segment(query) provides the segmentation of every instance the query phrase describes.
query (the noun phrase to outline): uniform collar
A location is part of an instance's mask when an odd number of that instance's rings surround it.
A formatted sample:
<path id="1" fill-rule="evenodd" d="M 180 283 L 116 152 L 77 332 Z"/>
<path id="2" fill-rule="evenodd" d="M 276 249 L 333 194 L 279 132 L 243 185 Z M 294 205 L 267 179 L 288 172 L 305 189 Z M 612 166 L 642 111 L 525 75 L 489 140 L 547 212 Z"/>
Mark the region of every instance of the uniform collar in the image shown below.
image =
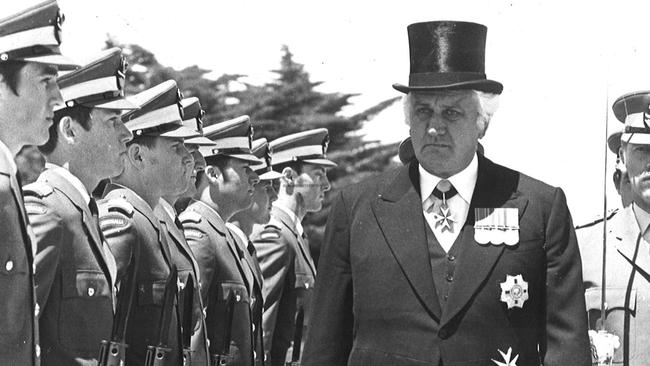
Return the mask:
<path id="1" fill-rule="evenodd" d="M 638 225 L 641 235 L 645 233 L 647 229 L 650 224 L 650 213 L 647 212 L 641 208 L 635 203 L 632 204 L 632 209 Z"/>
<path id="2" fill-rule="evenodd" d="M 85 203 L 88 204 L 90 203 L 90 196 L 82 182 L 67 169 L 58 165 L 51 163 L 46 163 L 45 168 L 50 170 L 56 173 L 69 182 L 79 193 L 83 198 Z"/>
<path id="3" fill-rule="evenodd" d="M 160 198 L 160 204 L 164 210 L 169 216 L 172 220 L 173 221 L 176 219 L 177 215 L 176 211 L 172 205 L 163 198 Z"/>
<path id="4" fill-rule="evenodd" d="M 9 148 L 0 139 L 0 154 L 2 154 L 6 156 L 7 161 L 8 161 L 14 175 L 18 174 L 17 173 L 17 165 L 15 164 L 14 157 Z"/>
<path id="5" fill-rule="evenodd" d="M 248 238 L 242 230 L 236 225 L 230 222 L 227 222 L 226 225 L 231 231 L 241 239 L 244 244 L 248 243 L 249 239 Z"/>
<path id="6" fill-rule="evenodd" d="M 293 222 L 297 232 L 299 236 L 302 236 L 303 232 L 304 232 L 303 227 L 299 219 L 295 213 L 290 209 L 279 203 L 275 202 L 274 201 L 273 206 L 285 213 L 291 220 Z"/>
<path id="7" fill-rule="evenodd" d="M 468 204 L 470 204 L 472 198 L 478 175 L 478 159 L 476 153 L 474 156 L 469 165 L 463 170 L 447 179 L 457 191 L 459 196 Z M 438 177 L 428 172 L 420 165 L 418 165 L 421 196 L 422 203 L 426 200 L 438 184 L 443 178 Z"/>

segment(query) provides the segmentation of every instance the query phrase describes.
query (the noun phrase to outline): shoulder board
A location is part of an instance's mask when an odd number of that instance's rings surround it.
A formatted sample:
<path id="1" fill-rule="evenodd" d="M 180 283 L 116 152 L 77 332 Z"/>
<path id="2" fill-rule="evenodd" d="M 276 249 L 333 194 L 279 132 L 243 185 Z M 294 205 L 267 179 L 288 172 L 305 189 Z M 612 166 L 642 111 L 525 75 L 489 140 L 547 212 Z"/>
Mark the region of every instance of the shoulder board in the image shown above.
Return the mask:
<path id="1" fill-rule="evenodd" d="M 281 236 L 281 228 L 270 223 L 266 225 L 265 225 L 263 230 L 259 232 L 259 239 L 262 240 L 276 240 L 280 238 Z"/>
<path id="2" fill-rule="evenodd" d="M 121 229 L 125 228 L 129 225 L 129 221 L 121 215 L 113 213 L 109 213 L 100 217 L 99 222 L 100 229 L 104 232 L 111 230 Z"/>
<path id="3" fill-rule="evenodd" d="M 184 229 L 184 235 L 186 239 L 191 239 L 189 238 L 196 239 L 200 239 L 204 237 L 205 235 L 202 231 L 194 229 Z"/>
<path id="4" fill-rule="evenodd" d="M 36 181 L 27 185 L 23 187 L 23 191 L 24 195 L 29 196 L 35 196 L 41 198 L 46 197 L 53 193 L 53 188 L 45 183 L 40 181 Z"/>
<path id="5" fill-rule="evenodd" d="M 108 199 L 104 204 L 108 212 L 118 212 L 130 217 L 134 214 L 134 207 L 128 202 L 125 199 L 119 198 Z"/>
<path id="6" fill-rule="evenodd" d="M 281 230 L 282 225 L 281 221 L 278 220 L 272 217 L 266 225 L 264 225 L 265 230 L 267 228 L 274 228 L 278 230 Z"/>
<path id="7" fill-rule="evenodd" d="M 189 211 L 185 211 L 179 215 L 179 220 L 184 223 L 185 222 L 200 223 L 202 219 L 202 216 L 198 213 L 194 211 L 188 210 Z"/>
<path id="8" fill-rule="evenodd" d="M 619 208 L 608 211 L 606 216 L 604 217 L 606 218 L 600 217 L 599 217 L 593 221 L 584 224 L 578 225 L 575 228 L 576 230 L 590 227 L 598 224 L 606 220 L 610 219 L 618 213 L 619 209 L 617 209 Z"/>

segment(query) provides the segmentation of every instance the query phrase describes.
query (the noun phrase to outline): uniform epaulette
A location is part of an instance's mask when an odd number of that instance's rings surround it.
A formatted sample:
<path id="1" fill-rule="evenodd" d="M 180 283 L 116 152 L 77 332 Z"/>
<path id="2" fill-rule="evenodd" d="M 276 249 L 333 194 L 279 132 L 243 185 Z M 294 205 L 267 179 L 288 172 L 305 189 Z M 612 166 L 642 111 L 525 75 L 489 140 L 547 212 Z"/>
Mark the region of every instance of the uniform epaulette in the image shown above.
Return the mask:
<path id="1" fill-rule="evenodd" d="M 185 211 L 179 216 L 179 220 L 182 222 L 200 223 L 202 219 L 202 216 L 198 213 L 194 211 L 188 210 L 186 211 Z"/>
<path id="2" fill-rule="evenodd" d="M 102 215 L 99 219 L 99 224 L 101 231 L 105 233 L 112 230 L 121 230 L 127 228 L 129 225 L 129 221 L 123 215 L 113 212 L 105 215 Z"/>
<path id="3" fill-rule="evenodd" d="M 265 225 L 263 230 L 259 233 L 259 239 L 262 240 L 276 240 L 280 238 L 281 236 L 281 228 L 271 222 L 269 222 L 269 223 Z"/>
<path id="4" fill-rule="evenodd" d="M 43 182 L 39 181 L 34 182 L 29 184 L 23 187 L 23 192 L 25 196 L 34 196 L 39 198 L 43 198 L 48 196 L 53 193 L 53 188 L 47 184 Z"/>
<path id="5" fill-rule="evenodd" d="M 105 205 L 108 212 L 118 212 L 130 217 L 134 214 L 134 208 L 129 202 L 124 199 L 120 198 L 113 198 L 106 201 Z"/>
<path id="6" fill-rule="evenodd" d="M 585 228 L 593 226 L 598 224 L 604 221 L 604 220 L 608 220 L 618 213 L 619 209 L 617 207 L 616 209 L 612 209 L 608 211 L 604 219 L 601 215 L 595 220 L 585 224 L 577 225 L 575 228 L 576 230 Z"/>

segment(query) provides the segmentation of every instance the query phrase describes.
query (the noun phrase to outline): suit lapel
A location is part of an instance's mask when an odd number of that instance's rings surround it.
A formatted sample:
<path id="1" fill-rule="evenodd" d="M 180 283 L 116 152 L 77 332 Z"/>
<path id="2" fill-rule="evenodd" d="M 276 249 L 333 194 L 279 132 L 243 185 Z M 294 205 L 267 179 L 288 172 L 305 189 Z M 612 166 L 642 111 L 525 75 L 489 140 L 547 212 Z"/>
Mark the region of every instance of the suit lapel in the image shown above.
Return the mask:
<path id="1" fill-rule="evenodd" d="M 115 268 L 112 272 L 110 262 L 114 265 L 114 261 L 107 260 L 106 255 L 103 249 L 103 242 L 100 235 L 98 225 L 92 215 L 88 205 L 80 194 L 69 182 L 69 181 L 49 168 L 43 172 L 40 179 L 50 182 L 50 186 L 62 193 L 80 212 L 82 216 L 82 223 L 92 249 L 100 265 L 111 284 L 113 280 L 113 273 L 117 273 Z"/>
<path id="2" fill-rule="evenodd" d="M 441 310 L 433 281 L 425 230 L 425 224 L 419 192 L 419 180 L 417 170 L 417 163 L 413 162 L 407 166 L 401 168 L 395 178 L 373 202 L 371 206 L 381 230 L 392 253 L 405 275 L 412 288 L 431 314 L 440 320 Z"/>
<path id="3" fill-rule="evenodd" d="M 313 275 L 316 276 L 316 269 L 309 249 L 307 245 L 302 238 L 298 233 L 296 226 L 291 217 L 288 216 L 283 210 L 273 206 L 272 211 L 272 217 L 276 217 L 278 219 L 292 232 L 295 237 L 298 244 L 299 251 L 306 262 L 308 263 Z"/>
<path id="4" fill-rule="evenodd" d="M 485 282 L 504 250 L 505 244 L 495 245 L 490 243 L 483 245 L 478 244 L 474 239 L 474 208 L 517 208 L 520 220 L 527 206 L 528 200 L 517 191 L 519 176 L 517 172 L 496 165 L 487 159 L 479 155 L 478 177 L 469 210 L 467 220 L 455 245 L 460 245 L 458 263 L 454 276 L 455 280 L 451 288 L 441 321 L 441 326 L 443 326 L 459 313 L 475 293 Z"/>
<path id="5" fill-rule="evenodd" d="M 611 243 L 615 243 L 615 247 L 607 250 L 618 250 L 622 253 L 615 252 L 615 256 L 625 255 L 628 259 L 633 259 L 637 241 L 640 231 L 632 205 L 628 205 L 620 214 L 615 216 L 618 221 L 608 226 L 608 231 L 613 234 L 615 234 L 617 240 L 608 241 L 607 244 Z M 646 245 L 644 239 L 642 238 L 640 243 L 639 254 L 634 264 L 646 272 L 650 274 L 650 264 L 647 260 L 647 256 L 640 253 Z"/>

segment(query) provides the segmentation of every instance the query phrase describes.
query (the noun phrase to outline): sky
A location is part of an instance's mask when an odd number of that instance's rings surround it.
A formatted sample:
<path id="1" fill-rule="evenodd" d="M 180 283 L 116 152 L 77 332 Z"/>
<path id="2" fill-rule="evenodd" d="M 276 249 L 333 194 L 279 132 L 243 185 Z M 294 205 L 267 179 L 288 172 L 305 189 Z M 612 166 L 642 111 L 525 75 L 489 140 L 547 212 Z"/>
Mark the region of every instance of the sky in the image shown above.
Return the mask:
<path id="1" fill-rule="evenodd" d="M 273 78 L 269 71 L 279 66 L 281 44 L 286 44 L 314 79 L 325 82 L 319 89 L 328 92 L 360 93 L 346 113 L 353 113 L 400 94 L 390 86 L 396 82 L 407 83 L 409 70 L 407 24 L 432 20 L 459 20 L 479 22 L 487 26 L 486 74 L 505 85 L 500 105 L 482 142 L 489 159 L 564 189 L 575 223 L 584 223 L 602 214 L 604 178 L 608 184 L 608 208 L 621 205 L 610 182 L 615 155 L 607 155 L 609 172 L 604 173 L 606 131 L 621 127 L 611 112 L 611 105 L 616 98 L 627 92 L 650 89 L 650 44 L 648 14 L 650 7 L 643 1 L 624 0 L 604 2 L 553 0 L 479 0 L 473 1 L 407 0 L 384 2 L 337 0 L 320 1 L 300 0 L 186 0 L 174 3 L 150 0 L 58 0 L 66 17 L 62 50 L 71 57 L 81 61 L 100 51 L 108 33 L 122 43 L 136 43 L 152 51 L 162 64 L 180 68 L 196 64 L 215 73 L 244 73 L 253 81 L 261 83 Z M 366 127 L 370 137 L 397 141 L 409 135 L 398 103 Z M 10 13 L 36 1 L 28 0 L 3 5 L 3 13 Z"/>

